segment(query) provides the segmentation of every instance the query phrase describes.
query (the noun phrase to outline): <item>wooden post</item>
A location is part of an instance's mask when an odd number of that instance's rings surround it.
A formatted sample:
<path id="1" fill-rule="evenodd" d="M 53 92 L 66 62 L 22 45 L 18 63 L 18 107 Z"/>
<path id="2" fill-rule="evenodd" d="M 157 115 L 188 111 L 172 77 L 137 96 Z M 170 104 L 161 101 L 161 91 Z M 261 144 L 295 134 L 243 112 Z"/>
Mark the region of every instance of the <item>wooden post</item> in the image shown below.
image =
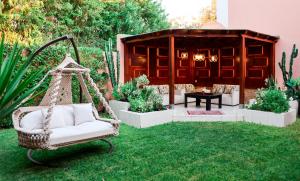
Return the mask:
<path id="1" fill-rule="evenodd" d="M 275 61 L 276 63 L 275 58 L 275 43 L 274 41 L 271 45 L 271 53 L 270 66 L 269 64 L 270 68 L 270 74 L 274 79 L 275 77 L 275 63 L 276 65 Z"/>
<path id="2" fill-rule="evenodd" d="M 124 60 L 123 58 L 124 62 L 124 82 L 125 84 L 128 80 L 129 82 L 130 77 L 129 79 L 130 76 L 129 71 L 129 65 L 128 52 L 129 54 L 128 49 L 129 51 L 128 46 L 128 44 L 126 43 L 124 43 Z"/>
<path id="3" fill-rule="evenodd" d="M 245 36 L 243 35 L 241 36 L 240 49 L 240 78 L 239 82 L 240 86 L 240 104 L 244 105 L 245 103 L 245 87 L 246 71 L 246 49 Z"/>
<path id="4" fill-rule="evenodd" d="M 171 109 L 173 108 L 174 104 L 174 93 L 175 75 L 175 46 L 174 35 L 171 35 L 169 38 L 169 104 Z"/>

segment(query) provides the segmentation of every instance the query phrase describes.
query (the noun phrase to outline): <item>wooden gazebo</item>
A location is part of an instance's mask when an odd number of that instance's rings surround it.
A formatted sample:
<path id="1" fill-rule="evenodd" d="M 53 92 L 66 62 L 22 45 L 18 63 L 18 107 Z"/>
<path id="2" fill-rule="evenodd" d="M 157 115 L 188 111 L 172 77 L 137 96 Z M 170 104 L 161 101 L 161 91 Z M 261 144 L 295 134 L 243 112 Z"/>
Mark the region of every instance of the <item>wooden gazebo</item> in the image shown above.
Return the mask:
<path id="1" fill-rule="evenodd" d="M 240 85 L 240 104 L 245 104 L 245 89 L 254 89 L 264 86 L 264 80 L 271 76 L 275 76 L 275 45 L 279 38 L 274 36 L 264 34 L 249 30 L 242 30 L 224 29 L 220 30 L 200 29 L 171 29 L 121 38 L 124 45 L 124 76 L 125 82 L 142 74 L 146 74 L 149 78 L 151 84 L 168 84 L 170 89 L 169 94 L 170 105 L 174 105 L 174 83 L 191 83 L 197 86 L 212 86 L 213 83 L 232 84 Z"/>

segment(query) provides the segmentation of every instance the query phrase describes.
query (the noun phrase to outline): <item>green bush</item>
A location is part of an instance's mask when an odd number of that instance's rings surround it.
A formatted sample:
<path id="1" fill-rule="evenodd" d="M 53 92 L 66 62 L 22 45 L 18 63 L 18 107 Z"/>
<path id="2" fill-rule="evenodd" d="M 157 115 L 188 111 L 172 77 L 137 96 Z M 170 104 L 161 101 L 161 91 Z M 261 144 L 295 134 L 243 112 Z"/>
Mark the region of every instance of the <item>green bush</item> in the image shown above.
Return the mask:
<path id="1" fill-rule="evenodd" d="M 279 113 L 286 112 L 289 110 L 289 106 L 288 102 L 287 97 L 285 94 L 285 93 L 278 89 L 261 89 L 263 90 L 258 90 L 256 94 L 256 102 L 248 107 L 250 108 L 248 109 L 257 110 L 271 112 Z"/>
<path id="2" fill-rule="evenodd" d="M 0 120 L 0 129 L 3 128 L 11 128 L 13 125 L 12 119 L 9 115 L 8 117 L 6 117 Z"/>
<path id="3" fill-rule="evenodd" d="M 135 99 L 131 99 L 129 103 L 130 103 L 130 110 L 134 112 L 139 112 L 143 113 L 144 112 L 150 112 L 154 110 L 153 108 L 153 104 L 149 101 L 147 101 L 141 97 L 139 97 Z"/>
<path id="4" fill-rule="evenodd" d="M 137 87 L 144 86 L 144 85 L 148 85 L 150 82 L 145 74 L 144 74 L 140 76 L 135 79 L 136 83 L 137 83 Z"/>
<path id="5" fill-rule="evenodd" d="M 149 112 L 153 111 L 164 110 L 165 108 L 162 104 L 162 97 L 158 94 L 155 93 L 154 88 L 145 86 L 150 83 L 146 75 L 142 75 L 126 83 L 118 89 L 114 89 L 113 94 L 114 98 L 117 100 L 125 101 L 130 103 L 130 110 L 134 112 Z"/>
<path id="6" fill-rule="evenodd" d="M 8 42 L 14 42 L 18 41 L 23 44 L 29 45 L 35 43 L 39 44 L 48 40 L 56 38 L 65 34 L 73 35 L 81 45 L 95 47 L 103 47 L 105 41 L 111 38 L 115 40 L 116 34 L 137 34 L 169 28 L 169 24 L 167 20 L 167 16 L 159 1 L 153 0 L 125 0 L 127 1 L 113 0 L 109 1 L 103 0 L 21 0 L 23 1 L 10 0 L 0 1 L 0 31 L 5 32 Z"/>
<path id="7" fill-rule="evenodd" d="M 299 100 L 300 98 L 300 77 L 296 78 L 291 78 L 287 84 L 288 84 L 290 88 L 287 88 L 286 92 L 287 96 L 293 99 L 294 100 Z"/>
<path id="8" fill-rule="evenodd" d="M 113 93 L 113 97 L 117 100 L 128 102 L 129 102 L 130 97 L 134 97 L 134 95 L 138 89 L 136 80 L 135 79 L 133 80 L 128 82 L 123 85 L 122 85 L 118 88 L 114 88 Z"/>

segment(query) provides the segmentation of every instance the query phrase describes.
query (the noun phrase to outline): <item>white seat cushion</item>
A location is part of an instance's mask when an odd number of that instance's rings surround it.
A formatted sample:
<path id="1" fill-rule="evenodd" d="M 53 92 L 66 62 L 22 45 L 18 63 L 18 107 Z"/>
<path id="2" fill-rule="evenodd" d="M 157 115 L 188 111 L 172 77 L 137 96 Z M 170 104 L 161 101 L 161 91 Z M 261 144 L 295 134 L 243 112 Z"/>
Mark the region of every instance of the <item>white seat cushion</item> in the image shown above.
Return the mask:
<path id="1" fill-rule="evenodd" d="M 52 132 L 50 136 L 50 145 L 52 145 L 70 142 L 88 139 L 91 138 L 98 137 L 114 133 L 114 129 L 112 125 L 112 124 L 106 122 L 100 121 L 92 121 L 90 122 L 86 122 L 76 126 L 70 126 L 62 128 L 58 128 L 52 129 Z"/>

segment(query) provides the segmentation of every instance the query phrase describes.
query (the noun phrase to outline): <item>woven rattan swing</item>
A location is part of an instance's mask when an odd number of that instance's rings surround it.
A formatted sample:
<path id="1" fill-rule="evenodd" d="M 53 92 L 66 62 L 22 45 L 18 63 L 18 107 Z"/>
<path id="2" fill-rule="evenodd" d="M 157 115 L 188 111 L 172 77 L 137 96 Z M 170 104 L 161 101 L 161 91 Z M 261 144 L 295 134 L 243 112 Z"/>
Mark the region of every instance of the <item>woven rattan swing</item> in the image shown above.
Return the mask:
<path id="1" fill-rule="evenodd" d="M 82 66 L 76 62 L 68 55 L 67 55 L 61 64 L 52 70 L 48 72 L 40 82 L 40 84 L 44 81 L 47 76 L 53 76 L 48 89 L 39 106 L 29 107 L 21 107 L 12 113 L 14 127 L 17 131 L 18 135 L 19 145 L 29 149 L 27 155 L 30 160 L 35 163 L 40 163 L 32 158 L 32 150 L 51 150 L 67 146 L 99 139 L 109 143 L 111 152 L 112 148 L 112 144 L 107 140 L 105 138 L 118 135 L 119 131 L 119 121 L 114 113 L 109 106 L 107 102 L 100 92 L 90 75 L 90 70 Z M 78 125 L 75 124 L 53 129 L 50 125 L 53 120 L 53 115 L 57 106 L 65 106 L 60 109 L 66 109 L 70 110 L 74 105 L 72 101 L 72 95 L 71 84 L 73 75 L 79 80 L 82 95 L 86 98 L 87 102 L 91 104 L 91 114 L 96 119 L 93 121 Z M 41 122 L 41 128 L 35 129 L 29 129 L 25 127 L 22 127 L 22 120 L 27 114 L 44 109 L 45 114 L 42 120 L 38 120 Z M 91 86 L 107 111 L 113 119 L 100 118 L 96 109 L 94 106 L 92 98 L 88 90 L 86 82 Z M 74 47 L 77 58 L 79 60 L 77 49 L 72 38 L 67 36 L 64 36 L 47 44 L 34 54 L 35 56 L 46 47 L 61 40 L 71 40 Z M 88 106 L 86 103 L 84 106 Z"/>

